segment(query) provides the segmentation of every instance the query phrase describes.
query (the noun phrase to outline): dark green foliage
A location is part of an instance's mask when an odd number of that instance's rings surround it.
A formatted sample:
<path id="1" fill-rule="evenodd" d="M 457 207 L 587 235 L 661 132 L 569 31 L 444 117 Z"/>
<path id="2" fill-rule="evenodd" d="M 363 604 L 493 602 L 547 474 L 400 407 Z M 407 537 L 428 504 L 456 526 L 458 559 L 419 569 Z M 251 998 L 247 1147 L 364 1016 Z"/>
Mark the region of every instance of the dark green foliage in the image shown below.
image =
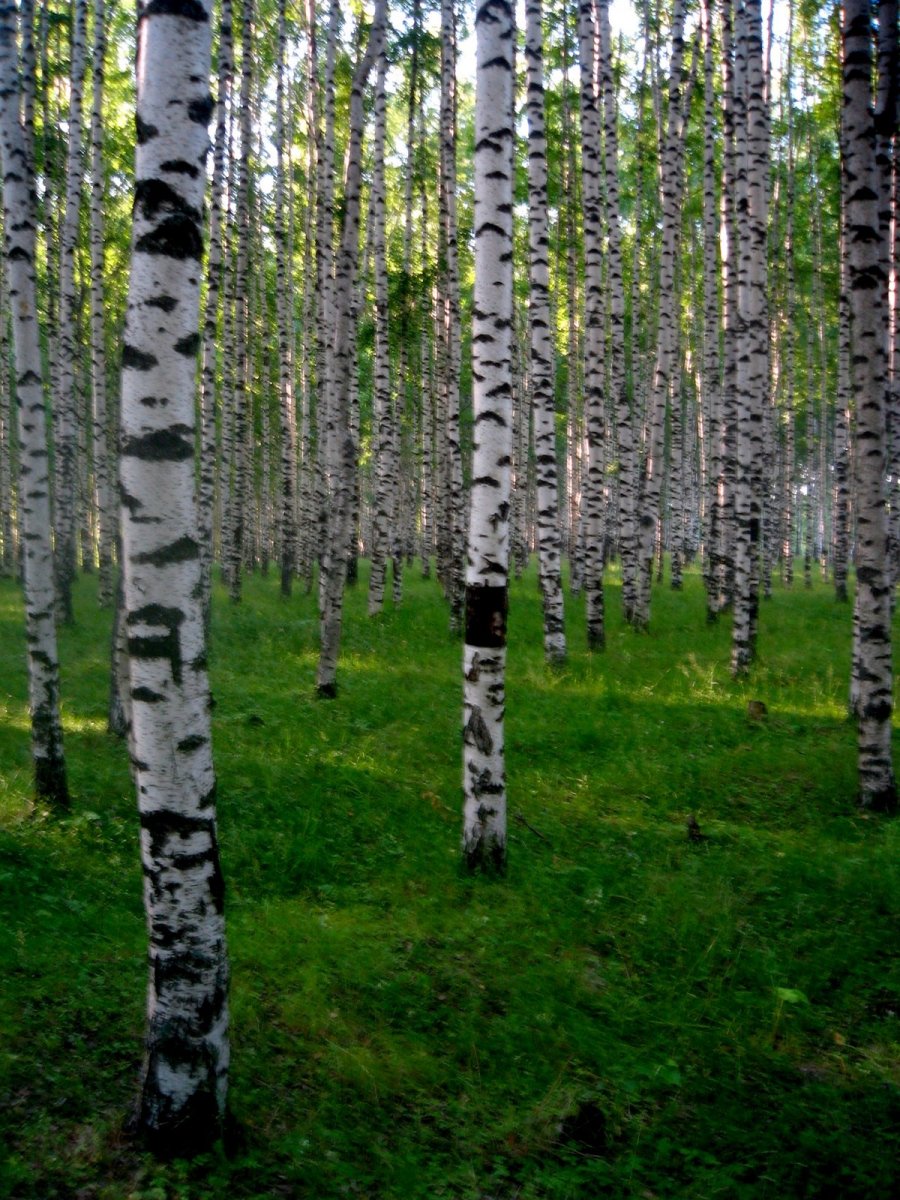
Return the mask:
<path id="1" fill-rule="evenodd" d="M 477 1200 L 593 1200 L 602 1197 L 873 1200 L 900 1192 L 900 985 L 895 939 L 900 887 L 897 823 L 856 811 L 855 730 L 844 720 L 851 616 L 826 589 L 777 595 L 763 610 L 765 659 L 745 685 L 729 680 L 727 621 L 707 628 L 699 577 L 688 574 L 683 593 L 657 592 L 653 633 L 638 637 L 622 628 L 613 597 L 605 655 L 586 653 L 582 616 L 570 605 L 572 651 L 566 669 L 543 668 L 540 603 L 533 574 L 511 588 L 507 740 L 510 809 L 509 872 L 504 881 L 460 875 L 460 646 L 447 638 L 443 601 L 410 570 L 406 608 L 366 620 L 364 587 L 349 596 L 341 694 L 327 705 L 313 697 L 316 620 L 311 597 L 282 601 L 275 586 L 248 579 L 244 605 L 215 608 L 211 661 L 221 846 L 233 974 L 232 1146 L 195 1161 L 157 1166 L 122 1133 L 136 1090 L 143 1023 L 146 946 L 134 800 L 123 744 L 105 734 L 108 619 L 83 595 L 83 624 L 62 632 L 64 713 L 73 814 L 63 819 L 32 808 L 20 604 L 11 584 L 0 585 L 0 1197 L 18 1200 L 265 1200 L 285 1196 Z M 765 720 L 748 718 L 748 700 L 765 704 Z M 704 837 L 685 834 L 692 815 Z"/>

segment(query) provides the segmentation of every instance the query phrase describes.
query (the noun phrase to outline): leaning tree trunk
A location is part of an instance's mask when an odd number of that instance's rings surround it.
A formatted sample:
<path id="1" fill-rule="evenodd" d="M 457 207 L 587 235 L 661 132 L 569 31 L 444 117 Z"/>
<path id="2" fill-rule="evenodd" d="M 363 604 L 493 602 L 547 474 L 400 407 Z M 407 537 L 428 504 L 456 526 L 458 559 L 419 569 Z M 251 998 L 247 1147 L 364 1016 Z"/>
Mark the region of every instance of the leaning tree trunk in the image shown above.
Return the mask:
<path id="1" fill-rule="evenodd" d="M 221 1133 L 227 1085 L 227 963 L 223 914 L 223 886 L 218 857 L 198 519 L 194 473 L 195 401 L 203 227 L 207 127 L 214 105 L 209 93 L 210 11 L 208 0 L 152 0 L 141 5 L 138 30 L 136 186 L 131 274 L 123 356 L 121 474 L 124 600 L 131 682 L 133 765 L 140 813 L 145 905 L 150 938 L 147 1039 L 137 1130 L 159 1154 L 193 1154 L 211 1144 Z"/>
<path id="2" fill-rule="evenodd" d="M 6 272 L 12 319 L 15 362 L 15 396 L 18 409 L 19 455 L 19 508 L 21 521 L 32 748 L 36 795 L 66 809 L 69 803 L 59 708 L 59 673 L 54 615 L 53 561 L 50 540 L 50 491 L 41 350 L 36 293 L 36 193 L 30 155 L 19 119 L 19 76 L 16 47 L 16 4 L 4 3 L 0 5 L 0 146 L 2 150 Z"/>
<path id="3" fill-rule="evenodd" d="M 477 61 L 476 72 L 474 218 L 475 289 L 473 311 L 473 460 L 466 579 L 466 611 L 464 664 L 464 809 L 463 854 L 467 868 L 503 872 L 506 860 L 506 808 L 504 742 L 505 675 L 509 560 L 509 513 L 512 445 L 513 195 L 515 15 L 510 0 L 485 0 L 476 14 Z"/>
<path id="4" fill-rule="evenodd" d="M 550 664 L 564 661 L 566 654 L 560 560 L 561 544 L 558 509 L 558 482 L 556 445 L 554 352 L 550 309 L 549 250 L 546 140 L 544 106 L 542 0 L 529 0 L 526 10 L 527 107 L 529 130 L 528 153 L 529 201 L 531 390 L 534 421 L 534 443 L 537 477 L 537 518 L 540 576 L 543 604 L 545 657 Z"/>
<path id="5" fill-rule="evenodd" d="M 893 812 L 898 805 L 891 750 L 892 705 L 891 589 L 887 560 L 887 517 L 885 505 L 886 432 L 884 415 L 888 324 L 885 303 L 887 250 L 879 222 L 880 181 L 875 158 L 875 127 L 871 105 L 872 61 L 872 21 L 868 0 L 845 0 L 842 27 L 843 61 L 843 181 L 846 206 L 847 278 L 851 316 L 851 376 L 856 402 L 856 440 L 855 475 L 857 542 L 856 556 L 858 636 L 854 666 L 857 688 L 859 802 L 864 808 Z"/>

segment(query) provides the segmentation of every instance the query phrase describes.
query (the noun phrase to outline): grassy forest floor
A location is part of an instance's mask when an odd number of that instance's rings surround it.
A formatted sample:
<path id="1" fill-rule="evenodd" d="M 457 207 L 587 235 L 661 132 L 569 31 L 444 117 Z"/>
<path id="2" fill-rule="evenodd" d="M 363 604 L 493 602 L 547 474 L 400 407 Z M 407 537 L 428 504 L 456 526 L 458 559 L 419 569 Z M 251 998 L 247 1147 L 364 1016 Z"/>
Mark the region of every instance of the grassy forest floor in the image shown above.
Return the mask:
<path id="1" fill-rule="evenodd" d="M 282 1197 L 513 1200 L 612 1197 L 889 1199 L 900 1195 L 900 822 L 860 814 L 855 807 L 855 734 L 845 717 L 851 614 L 826 587 L 779 589 L 763 609 L 759 665 L 745 685 L 728 678 L 728 626 L 706 627 L 700 579 L 689 574 L 684 592 L 656 591 L 652 633 L 640 637 L 622 627 L 616 578 L 608 586 L 609 638 L 604 654 L 586 652 L 582 605 L 568 602 L 571 658 L 565 671 L 544 669 L 536 575 L 516 583 L 511 600 L 507 731 L 511 871 L 503 883 L 459 874 L 461 658 L 436 587 L 408 571 L 404 607 L 365 618 L 365 573 L 348 603 L 338 701 L 314 699 L 316 623 L 312 597 L 280 601 L 275 577 L 249 580 L 239 608 L 217 594 L 211 662 L 220 820 L 232 963 L 234 1146 L 190 1163 L 155 1164 L 122 1133 L 140 1063 L 146 965 L 135 805 L 123 746 L 105 732 L 110 617 L 96 609 L 92 580 L 79 582 L 76 627 L 62 631 L 64 715 L 74 812 L 61 820 L 31 806 L 23 622 L 17 588 L 0 583 L 0 1197 L 21 1200 L 198 1200 Z M 694 813 L 706 840 L 690 842 L 685 821 Z M 748 699 L 766 703 L 765 719 L 748 717 Z"/>

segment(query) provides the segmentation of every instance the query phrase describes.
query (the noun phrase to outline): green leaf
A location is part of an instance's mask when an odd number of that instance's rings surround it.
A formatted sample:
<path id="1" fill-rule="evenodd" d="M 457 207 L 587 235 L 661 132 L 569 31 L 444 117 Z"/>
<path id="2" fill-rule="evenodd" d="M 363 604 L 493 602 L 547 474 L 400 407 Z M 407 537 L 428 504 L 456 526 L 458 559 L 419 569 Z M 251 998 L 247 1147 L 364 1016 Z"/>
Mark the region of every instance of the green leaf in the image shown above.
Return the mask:
<path id="1" fill-rule="evenodd" d="M 780 1002 L 787 1004 L 809 1004 L 809 1000 L 803 992 L 797 989 L 777 987 L 773 989 L 776 996 Z"/>

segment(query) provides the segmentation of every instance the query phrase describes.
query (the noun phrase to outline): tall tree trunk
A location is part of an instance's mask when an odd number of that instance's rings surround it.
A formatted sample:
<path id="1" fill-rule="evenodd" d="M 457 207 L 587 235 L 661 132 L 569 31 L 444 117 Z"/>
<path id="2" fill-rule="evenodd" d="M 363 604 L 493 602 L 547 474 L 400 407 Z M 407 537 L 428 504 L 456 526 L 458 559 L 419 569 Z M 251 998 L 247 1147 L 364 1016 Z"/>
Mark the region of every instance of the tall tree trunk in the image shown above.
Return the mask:
<path id="1" fill-rule="evenodd" d="M 515 13 L 510 0 L 485 0 L 476 13 L 475 210 L 475 291 L 473 311 L 473 399 L 474 421 L 473 470 L 468 538 L 464 667 L 464 809 L 463 854 L 467 868 L 503 872 L 506 860 L 506 810 L 504 740 L 505 679 L 509 560 L 510 461 L 512 454 L 512 290 Z"/>
<path id="2" fill-rule="evenodd" d="M 739 166 L 737 207 L 740 233 L 740 267 L 738 291 L 738 331 L 739 343 L 737 385 L 739 407 L 738 428 L 738 484 L 736 495 L 735 586 L 734 590 L 731 671 L 736 677 L 746 673 L 755 657 L 759 599 L 760 546 L 762 518 L 761 503 L 764 405 L 768 382 L 768 328 L 766 290 L 768 120 L 762 64 L 762 20 L 759 0 L 745 0 L 736 36 L 736 124 Z"/>
<path id="3" fill-rule="evenodd" d="M 77 333 L 78 302 L 75 273 L 83 176 L 82 157 L 82 122 L 83 82 L 85 70 L 87 0 L 74 0 L 73 15 L 66 171 L 65 208 L 60 234 L 58 360 L 59 374 L 56 398 L 57 432 L 56 451 L 58 487 L 55 509 L 55 558 L 58 608 L 61 618 L 67 623 L 73 621 L 72 590 L 76 569 L 76 499 L 78 422 L 76 395 L 77 389 L 76 376 L 81 350 Z"/>
<path id="4" fill-rule="evenodd" d="M 649 627 L 652 577 L 663 482 L 666 401 L 675 364 L 677 307 L 675 281 L 681 225 L 684 107 L 682 97 L 683 36 L 686 7 L 684 0 L 676 0 L 672 20 L 672 48 L 669 74 L 667 127 L 663 157 L 663 220 L 659 272 L 659 327 L 648 417 L 648 438 L 641 491 L 638 539 L 638 566 L 636 600 L 632 624 L 640 630 Z"/>
<path id="5" fill-rule="evenodd" d="M 251 401 L 249 284 L 251 224 L 250 170 L 252 143 L 252 105 L 254 0 L 243 0 L 241 26 L 241 81 L 238 117 L 240 128 L 240 143 L 235 218 L 237 241 L 234 348 L 234 471 L 230 499 L 229 542 L 225 550 L 230 599 L 235 603 L 241 600 L 247 516 L 249 505 L 249 451 L 248 424 Z"/>
<path id="6" fill-rule="evenodd" d="M 542 0 L 529 0 L 526 9 L 526 39 L 528 138 L 530 284 L 529 322 L 530 326 L 530 376 L 534 421 L 535 458 L 537 473 L 537 507 L 540 578 L 543 602 L 545 657 L 550 664 L 564 661 L 566 654 L 560 560 L 561 544 L 559 521 L 555 407 L 555 370 L 549 287 L 549 223 L 547 201 L 547 168 L 544 106 Z"/>
<path id="7" fill-rule="evenodd" d="M 205 624 L 209 628 L 214 537 L 213 531 L 216 467 L 216 428 L 217 352 L 220 308 L 225 270 L 223 200 L 228 152 L 228 112 L 233 72 L 233 36 L 231 0 L 221 0 L 219 16 L 218 71 L 210 207 L 209 240 L 202 352 L 200 453 L 198 507 L 201 553 L 201 571 Z"/>
<path id="8" fill-rule="evenodd" d="M 333 484 L 328 506 L 328 534 L 322 562 L 323 582 L 321 591 L 320 650 L 317 674 L 317 694 L 326 699 L 337 694 L 336 674 L 340 643 L 348 546 L 350 538 L 356 470 L 356 446 L 350 429 L 352 373 L 355 369 L 353 299 L 359 241 L 362 141 L 364 124 L 363 95 L 371 69 L 379 57 L 386 34 L 387 0 L 377 0 L 366 51 L 357 67 L 352 83 L 348 150 L 344 192 L 344 223 L 334 279 L 333 314 L 327 381 L 327 460 L 332 464 Z"/>
<path id="9" fill-rule="evenodd" d="M 386 216 L 385 154 L 387 100 L 386 95 L 387 55 L 383 46 L 379 56 L 375 94 L 371 220 L 375 284 L 375 336 L 373 378 L 372 440 L 374 463 L 374 484 L 370 582 L 368 600 L 369 616 L 379 613 L 383 606 L 387 562 L 391 549 L 392 525 L 396 520 L 396 496 L 399 486 L 394 459 L 394 437 L 390 370 Z"/>
<path id="10" fill-rule="evenodd" d="M 103 205 L 104 191 L 102 110 L 106 45 L 106 20 L 104 0 L 93 0 L 94 36 L 92 75 L 90 249 L 91 267 L 91 339 L 93 463 L 98 521 L 98 547 L 99 553 L 98 602 L 105 607 L 111 606 L 113 599 L 113 552 L 116 536 L 110 457 L 110 424 L 107 398 L 104 305 L 104 236 Z"/>
<path id="11" fill-rule="evenodd" d="M 601 162 L 601 124 L 596 84 L 597 24 L 597 0 L 579 0 L 579 52 L 581 83 L 582 186 L 585 259 L 584 340 L 584 390 L 585 420 L 588 455 L 582 498 L 585 545 L 585 588 L 588 646 L 593 650 L 605 645 L 603 577 L 604 552 L 603 541 L 604 438 L 605 434 L 603 343 L 604 339 Z"/>
<path id="12" fill-rule="evenodd" d="M 885 503 L 886 430 L 884 413 L 888 323 L 885 305 L 887 250 L 879 219 L 881 183 L 876 162 L 875 123 L 871 107 L 872 83 L 872 26 L 870 5 L 864 0 L 845 0 L 842 27 L 843 65 L 843 172 L 847 235 L 847 280 L 851 318 L 851 375 L 856 402 L 856 433 L 855 480 L 857 523 L 857 609 L 859 632 L 856 657 L 858 734 L 859 802 L 863 807 L 879 811 L 896 811 L 897 795 L 891 752 L 892 681 L 891 620 L 891 586 L 887 570 L 887 518 Z"/>
<path id="13" fill-rule="evenodd" d="M 279 0 L 276 78 L 276 151 L 275 236 L 277 292 L 276 311 L 278 334 L 278 385 L 281 443 L 280 491 L 278 517 L 280 544 L 280 591 L 284 597 L 290 596 L 296 564 L 296 548 L 295 501 L 297 486 L 297 441 L 293 361 L 293 293 L 291 284 L 293 273 L 289 252 L 286 216 L 293 184 L 290 141 L 285 148 L 285 135 L 290 122 L 286 109 L 285 84 L 287 41 L 286 0 Z"/>
<path id="14" fill-rule="evenodd" d="M 146 1051 L 136 1128 L 159 1154 L 192 1155 L 210 1145 L 221 1133 L 227 1086 L 227 963 L 223 914 L 223 883 L 218 857 L 198 521 L 194 476 L 195 400 L 206 156 L 213 101 L 209 94 L 210 14 L 208 0 L 186 5 L 150 0 L 139 12 L 136 185 L 132 266 L 123 357 L 121 484 L 125 613 L 133 707 L 133 763 L 140 814 L 145 906 L 151 940 Z"/>
<path id="15" fill-rule="evenodd" d="M 69 804 L 59 707 L 59 673 L 54 612 L 53 562 L 50 541 L 50 496 L 46 420 L 36 290 L 36 191 L 28 145 L 19 122 L 19 70 L 16 43 L 16 5 L 0 2 L 0 148 L 2 152 L 6 273 L 12 317 L 19 444 L 19 505 L 21 517 L 32 753 L 37 797 L 64 809 Z"/>
<path id="16" fill-rule="evenodd" d="M 444 370 L 441 375 L 441 400 L 442 420 L 439 424 L 441 503 L 436 514 L 441 523 L 438 535 L 439 573 L 450 604 L 450 630 L 459 634 L 463 625 L 463 606 L 464 502 L 462 456 L 460 437 L 460 366 L 461 356 L 459 278 L 457 235 L 457 100 L 456 96 L 457 24 L 456 0 L 442 0 L 441 56 L 440 161 L 440 233 L 439 244 Z"/>

